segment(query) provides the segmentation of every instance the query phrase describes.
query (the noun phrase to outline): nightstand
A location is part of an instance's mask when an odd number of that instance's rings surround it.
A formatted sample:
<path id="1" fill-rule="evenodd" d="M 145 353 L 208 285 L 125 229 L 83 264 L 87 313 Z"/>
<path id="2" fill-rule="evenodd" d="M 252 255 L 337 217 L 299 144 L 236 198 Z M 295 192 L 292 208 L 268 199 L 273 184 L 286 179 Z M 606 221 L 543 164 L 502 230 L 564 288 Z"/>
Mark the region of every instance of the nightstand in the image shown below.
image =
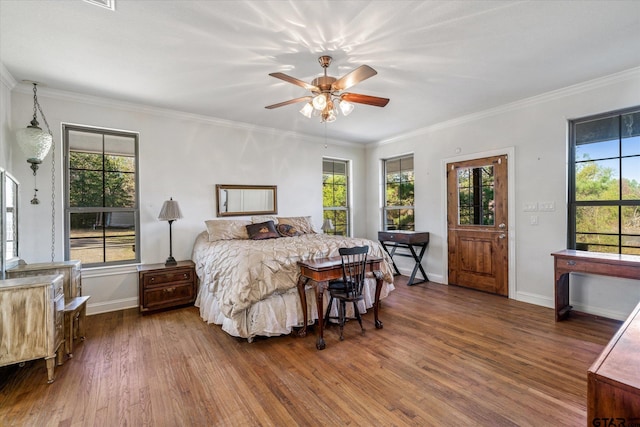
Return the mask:
<path id="1" fill-rule="evenodd" d="M 157 310 L 176 307 L 194 303 L 196 297 L 197 287 L 197 280 L 194 261 L 179 261 L 177 265 L 167 266 L 164 264 L 147 264 L 138 266 L 139 282 L 139 302 L 140 312 L 145 313 Z"/>

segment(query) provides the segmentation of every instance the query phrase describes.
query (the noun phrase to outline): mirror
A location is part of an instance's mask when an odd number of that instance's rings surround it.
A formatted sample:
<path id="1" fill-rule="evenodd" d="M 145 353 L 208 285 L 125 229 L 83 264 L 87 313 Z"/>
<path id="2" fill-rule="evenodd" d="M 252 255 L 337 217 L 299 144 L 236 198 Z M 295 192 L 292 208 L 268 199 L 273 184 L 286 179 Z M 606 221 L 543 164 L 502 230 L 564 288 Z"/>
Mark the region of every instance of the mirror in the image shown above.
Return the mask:
<path id="1" fill-rule="evenodd" d="M 216 188 L 217 212 L 217 217 L 230 216 L 277 214 L 277 186 L 253 185 L 224 185 L 218 184 Z"/>
<path id="2" fill-rule="evenodd" d="M 5 171 L 0 168 L 0 204 L 1 208 L 0 223 L 0 239 L 2 247 L 0 251 L 2 263 L 1 267 L 2 269 L 0 278 L 4 278 L 4 274 L 5 270 L 17 264 L 18 258 L 18 183 L 15 178 Z"/>
<path id="3" fill-rule="evenodd" d="M 459 169 L 457 173 L 458 185 L 458 225 L 472 225 L 493 226 L 495 222 L 494 179 L 494 168 L 492 164 L 486 166 L 465 168 Z"/>

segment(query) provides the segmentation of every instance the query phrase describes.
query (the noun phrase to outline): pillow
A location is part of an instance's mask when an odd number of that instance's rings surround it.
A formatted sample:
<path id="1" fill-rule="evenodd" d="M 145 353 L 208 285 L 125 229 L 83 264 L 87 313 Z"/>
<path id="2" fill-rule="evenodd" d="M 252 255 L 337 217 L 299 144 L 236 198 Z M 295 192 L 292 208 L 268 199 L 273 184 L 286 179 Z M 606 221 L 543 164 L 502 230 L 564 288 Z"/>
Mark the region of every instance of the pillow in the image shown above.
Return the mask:
<path id="1" fill-rule="evenodd" d="M 298 236 L 302 234 L 294 226 L 287 224 L 278 224 L 276 227 L 277 231 L 281 236 L 286 237 L 291 237 Z"/>
<path id="2" fill-rule="evenodd" d="M 259 240 L 275 238 L 281 237 L 275 229 L 274 221 L 267 221 L 262 223 L 246 225 L 246 229 L 248 233 L 250 239 L 255 240 Z"/>
<path id="3" fill-rule="evenodd" d="M 205 222 L 209 236 L 209 241 L 212 242 L 220 240 L 249 239 L 246 227 L 251 222 L 247 220 L 207 220 Z"/>
<path id="4" fill-rule="evenodd" d="M 253 224 L 266 222 L 269 221 L 273 221 L 275 226 L 276 225 L 278 224 L 278 219 L 274 216 L 267 215 L 263 215 L 261 216 L 253 216 L 251 217 L 251 221 Z"/>
<path id="5" fill-rule="evenodd" d="M 307 216 L 303 217 L 278 217 L 278 224 L 285 224 L 293 226 L 300 234 L 304 234 L 315 233 L 311 219 L 311 216 Z"/>

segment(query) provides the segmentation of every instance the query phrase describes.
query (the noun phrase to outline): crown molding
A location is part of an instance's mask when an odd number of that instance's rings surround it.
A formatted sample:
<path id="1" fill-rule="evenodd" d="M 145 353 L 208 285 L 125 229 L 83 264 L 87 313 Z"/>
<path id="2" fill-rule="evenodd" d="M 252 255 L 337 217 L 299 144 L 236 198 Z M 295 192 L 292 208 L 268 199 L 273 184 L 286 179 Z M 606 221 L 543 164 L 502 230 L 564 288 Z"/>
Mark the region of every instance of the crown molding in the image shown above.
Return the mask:
<path id="1" fill-rule="evenodd" d="M 436 131 L 461 125 L 462 124 L 498 115 L 539 104 L 578 94 L 610 85 L 618 82 L 636 79 L 640 79 L 640 67 L 636 67 L 631 69 L 576 84 L 499 106 L 442 122 L 371 144 L 372 147 L 385 145 L 396 142 L 399 142 L 412 137 L 421 136 Z"/>
<path id="2" fill-rule="evenodd" d="M 15 79 L 2 63 L 0 61 L 0 83 L 1 83 L 7 87 L 10 91 L 17 85 L 17 81 Z"/>
<path id="3" fill-rule="evenodd" d="M 363 148 L 363 144 L 340 140 L 328 139 L 321 137 L 315 137 L 291 131 L 284 131 L 280 129 L 265 127 L 247 123 L 228 120 L 197 114 L 155 107 L 107 98 L 54 89 L 43 86 L 38 86 L 38 97 L 47 97 L 59 100 L 86 104 L 101 107 L 129 111 L 135 113 L 141 113 L 174 119 L 191 121 L 235 129 L 244 130 L 248 132 L 256 132 L 270 136 L 281 137 L 288 134 L 298 140 L 309 143 L 327 145 L 327 144 L 352 147 L 353 148 Z M 32 89 L 29 85 L 22 83 L 16 83 L 14 91 L 18 93 L 30 94 Z"/>

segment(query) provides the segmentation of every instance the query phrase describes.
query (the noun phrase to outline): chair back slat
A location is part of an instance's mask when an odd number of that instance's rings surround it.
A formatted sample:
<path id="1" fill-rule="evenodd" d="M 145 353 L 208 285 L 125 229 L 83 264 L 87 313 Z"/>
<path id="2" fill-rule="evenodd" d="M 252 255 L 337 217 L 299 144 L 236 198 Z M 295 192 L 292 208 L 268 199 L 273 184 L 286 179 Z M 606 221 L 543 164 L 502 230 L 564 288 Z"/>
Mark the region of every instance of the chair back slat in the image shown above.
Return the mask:
<path id="1" fill-rule="evenodd" d="M 351 297 L 357 297 L 361 295 L 363 290 L 366 267 L 367 254 L 369 249 L 368 245 L 359 247 L 343 248 L 339 248 L 339 253 L 342 259 L 343 280 L 346 286 L 346 293 Z"/>

